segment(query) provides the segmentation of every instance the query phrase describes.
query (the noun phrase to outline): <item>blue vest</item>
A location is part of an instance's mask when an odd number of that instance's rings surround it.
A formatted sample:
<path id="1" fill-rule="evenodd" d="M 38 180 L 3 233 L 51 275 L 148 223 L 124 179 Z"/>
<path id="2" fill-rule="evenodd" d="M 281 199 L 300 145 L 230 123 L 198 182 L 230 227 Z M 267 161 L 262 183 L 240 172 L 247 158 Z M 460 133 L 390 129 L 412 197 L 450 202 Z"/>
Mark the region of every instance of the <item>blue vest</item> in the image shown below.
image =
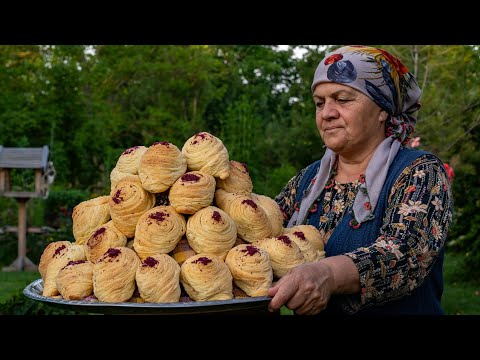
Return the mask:
<path id="1" fill-rule="evenodd" d="M 404 169 L 416 159 L 426 152 L 401 147 L 389 169 L 386 180 L 381 192 L 374 212 L 375 218 L 362 224 L 358 229 L 354 229 L 348 224 L 352 218 L 351 211 L 345 214 L 332 233 L 325 247 L 326 256 L 333 256 L 352 251 L 360 247 L 370 246 L 378 238 L 384 215 L 387 209 L 389 194 L 396 180 Z M 438 258 L 430 272 L 421 285 L 408 295 L 400 299 L 381 305 L 369 307 L 358 312 L 358 314 L 378 315 L 386 314 L 444 314 L 441 304 L 441 298 L 443 291 L 443 265 L 444 249 L 442 248 Z M 295 202 L 301 201 L 307 186 L 316 174 L 320 164 L 320 160 L 309 166 L 297 190 L 297 196 Z M 343 314 L 337 303 L 343 296 L 333 296 L 323 314 Z M 318 228 L 320 215 L 324 214 L 319 206 L 317 213 L 310 213 L 308 217 L 308 223 Z M 322 203 L 325 192 L 322 191 L 320 204 Z"/>

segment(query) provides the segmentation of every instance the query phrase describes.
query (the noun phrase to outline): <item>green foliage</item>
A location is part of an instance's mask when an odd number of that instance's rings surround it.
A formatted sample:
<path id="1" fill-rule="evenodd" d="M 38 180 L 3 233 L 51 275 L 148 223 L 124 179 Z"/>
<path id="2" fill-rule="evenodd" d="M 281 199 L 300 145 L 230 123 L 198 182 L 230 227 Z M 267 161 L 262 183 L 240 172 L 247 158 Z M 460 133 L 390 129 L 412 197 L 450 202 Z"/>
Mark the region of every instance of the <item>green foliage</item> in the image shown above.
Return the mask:
<path id="1" fill-rule="evenodd" d="M 81 312 L 73 311 L 43 302 L 35 301 L 24 296 L 21 291 L 19 291 L 7 301 L 3 304 L 0 304 L 0 315 L 78 315 L 83 313 Z"/>

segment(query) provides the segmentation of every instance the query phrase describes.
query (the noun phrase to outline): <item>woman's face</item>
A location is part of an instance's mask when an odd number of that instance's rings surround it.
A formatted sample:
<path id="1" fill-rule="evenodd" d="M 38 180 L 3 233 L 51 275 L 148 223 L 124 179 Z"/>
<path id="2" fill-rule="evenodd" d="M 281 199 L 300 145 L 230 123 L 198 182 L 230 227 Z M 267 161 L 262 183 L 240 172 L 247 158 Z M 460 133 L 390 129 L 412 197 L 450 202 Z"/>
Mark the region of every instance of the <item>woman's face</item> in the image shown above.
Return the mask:
<path id="1" fill-rule="evenodd" d="M 385 139 L 384 125 L 388 115 L 368 97 L 362 93 L 350 87 L 344 85 L 333 83 L 321 83 L 316 86 L 313 96 L 316 109 L 316 124 L 325 145 L 330 149 L 338 154 L 348 155 L 357 153 L 363 150 L 367 150 Z"/>

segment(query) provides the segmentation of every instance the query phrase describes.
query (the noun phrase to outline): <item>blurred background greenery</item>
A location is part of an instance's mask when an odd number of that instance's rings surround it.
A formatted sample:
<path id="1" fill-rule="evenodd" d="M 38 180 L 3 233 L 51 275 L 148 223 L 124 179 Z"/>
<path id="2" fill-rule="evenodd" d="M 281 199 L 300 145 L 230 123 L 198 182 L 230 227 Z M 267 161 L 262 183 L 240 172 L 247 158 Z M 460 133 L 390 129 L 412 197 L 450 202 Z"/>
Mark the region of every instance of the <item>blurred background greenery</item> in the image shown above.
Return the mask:
<path id="1" fill-rule="evenodd" d="M 181 148 L 186 140 L 197 132 L 207 131 L 222 139 L 229 152 L 230 158 L 248 164 L 256 193 L 275 196 L 287 181 L 301 169 L 322 156 L 324 150 L 315 125 L 310 86 L 314 70 L 326 52 L 340 46 L 293 46 L 259 45 L 109 46 L 34 46 L 0 45 L 0 145 L 7 147 L 40 147 L 48 144 L 57 174 L 47 200 L 30 200 L 27 204 L 29 226 L 49 226 L 58 230 L 45 234 L 28 234 L 28 257 L 37 263 L 44 248 L 49 241 L 72 240 L 71 213 L 74 206 L 84 200 L 110 193 L 109 175 L 121 153 L 127 148 L 137 145 L 147 146 L 156 141 L 169 141 Z M 453 185 L 455 204 L 454 224 L 449 232 L 445 270 L 446 282 L 445 305 L 449 313 L 479 313 L 480 265 L 480 144 L 480 55 L 478 46 L 454 45 L 378 45 L 401 59 L 415 76 L 424 91 L 415 136 L 421 137 L 421 148 L 435 153 L 455 170 Z M 8 307 L 13 297 L 17 303 L 27 301 L 13 295 L 39 274 L 0 274 L 0 306 Z M 10 264 L 16 257 L 16 234 L 0 234 L 0 267 Z M 14 200 L 0 197 L 0 227 L 17 224 L 17 205 Z M 13 184 L 21 188 L 31 185 L 33 176 L 25 171 L 14 171 Z M 43 312 L 30 307 L 31 312 Z"/>

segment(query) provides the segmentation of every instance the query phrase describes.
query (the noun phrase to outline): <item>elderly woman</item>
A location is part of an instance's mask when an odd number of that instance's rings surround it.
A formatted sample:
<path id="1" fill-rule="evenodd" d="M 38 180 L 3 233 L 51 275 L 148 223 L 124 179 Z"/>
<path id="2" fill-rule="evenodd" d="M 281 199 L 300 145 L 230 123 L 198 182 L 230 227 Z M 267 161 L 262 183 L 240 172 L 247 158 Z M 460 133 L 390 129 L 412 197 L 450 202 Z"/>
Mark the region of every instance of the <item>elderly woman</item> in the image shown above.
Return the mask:
<path id="1" fill-rule="evenodd" d="M 316 124 L 327 150 L 322 159 L 305 168 L 289 182 L 276 199 L 286 215 L 286 228 L 308 223 L 318 228 L 323 237 L 327 257 L 319 261 L 298 265 L 269 289 L 271 312 L 285 305 L 299 314 L 392 314 L 442 314 L 441 297 L 443 290 L 442 265 L 446 235 L 452 220 L 452 200 L 450 188 L 442 161 L 432 154 L 405 147 L 417 121 L 412 114 L 420 108 L 421 90 L 412 75 L 399 60 L 384 50 L 366 46 L 347 46 L 336 50 L 326 56 L 317 66 L 311 88 L 316 109 Z"/>

